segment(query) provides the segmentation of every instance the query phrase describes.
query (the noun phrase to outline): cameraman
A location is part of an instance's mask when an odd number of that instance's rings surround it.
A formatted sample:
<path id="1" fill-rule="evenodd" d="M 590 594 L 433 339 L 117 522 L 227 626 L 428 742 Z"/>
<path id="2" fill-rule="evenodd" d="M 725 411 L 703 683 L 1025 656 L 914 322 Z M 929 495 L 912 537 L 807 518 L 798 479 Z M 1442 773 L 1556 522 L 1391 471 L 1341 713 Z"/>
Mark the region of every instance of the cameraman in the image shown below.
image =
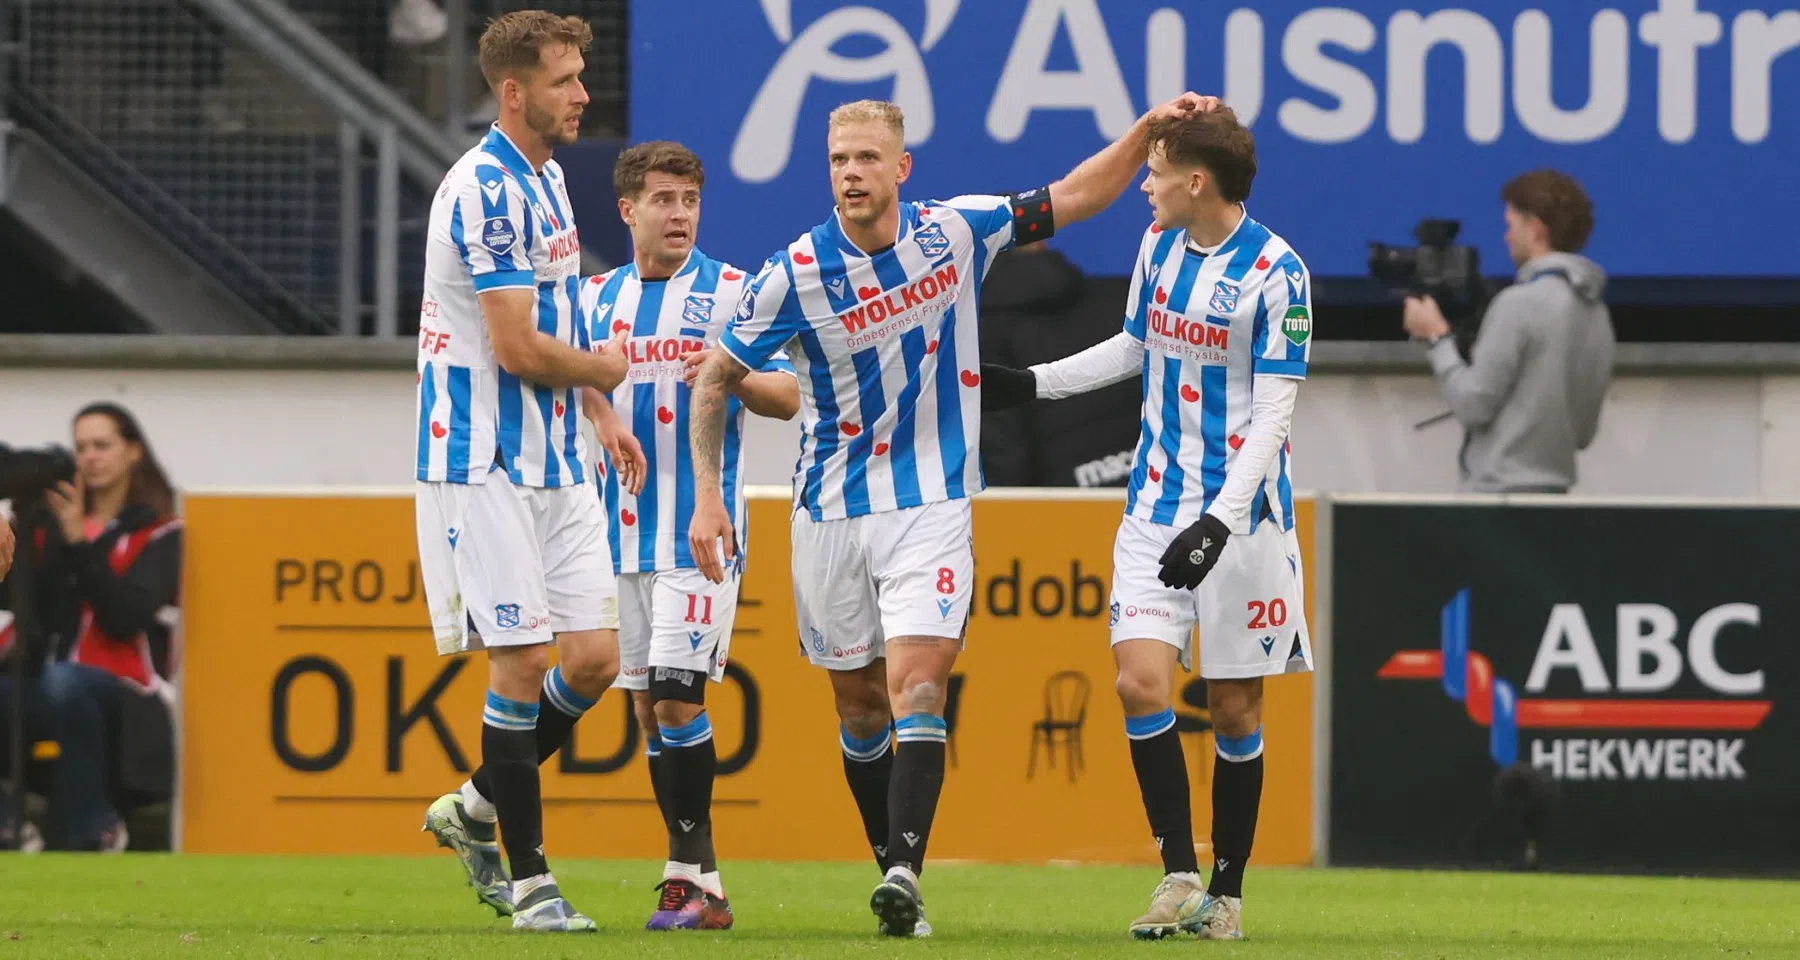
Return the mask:
<path id="1" fill-rule="evenodd" d="M 1614 338 L 1609 311 L 1601 299 L 1606 277 L 1600 266 L 1580 255 L 1594 224 L 1591 203 L 1580 185 L 1567 175 L 1548 169 L 1525 173 L 1504 185 L 1506 244 L 1518 270 L 1515 283 L 1497 294 L 1485 313 L 1466 363 L 1438 304 L 1432 297 L 1408 297 L 1402 320 L 1408 334 L 1428 344 L 1431 365 L 1450 410 L 1466 431 L 1459 459 L 1462 491 L 1564 493 L 1576 483 L 1576 451 L 1586 449 L 1594 438 L 1613 365 Z"/>
<path id="2" fill-rule="evenodd" d="M 39 502 L 20 511 L 21 516 L 48 513 L 50 519 L 25 546 L 36 563 L 34 637 L 19 639 L 11 627 L 0 631 L 0 665 L 25 677 L 28 734 L 53 738 L 59 743 L 54 800 L 69 849 L 121 851 L 128 840 L 114 800 L 165 800 L 173 783 L 173 621 L 181 568 L 181 525 L 174 512 L 174 492 L 134 417 L 111 402 L 84 407 L 73 420 L 76 478 L 51 486 Z M 0 686 L 0 705 L 9 702 L 17 677 L 7 676 Z"/>

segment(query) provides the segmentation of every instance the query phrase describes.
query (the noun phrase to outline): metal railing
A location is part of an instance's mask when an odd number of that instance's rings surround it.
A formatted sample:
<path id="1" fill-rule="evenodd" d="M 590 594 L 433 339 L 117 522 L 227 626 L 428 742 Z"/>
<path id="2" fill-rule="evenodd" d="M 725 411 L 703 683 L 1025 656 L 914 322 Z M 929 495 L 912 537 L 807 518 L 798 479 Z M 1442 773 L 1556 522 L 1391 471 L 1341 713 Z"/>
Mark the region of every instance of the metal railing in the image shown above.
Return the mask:
<path id="1" fill-rule="evenodd" d="M 591 100 L 582 122 L 582 136 L 621 138 L 627 133 L 629 0 L 290 0 L 281 0 L 365 69 L 458 142 L 484 127 L 493 117 L 493 103 L 475 64 L 478 38 L 491 18 L 508 11 L 532 7 L 581 17 L 593 27 L 594 39 L 583 78 Z"/>
<path id="2" fill-rule="evenodd" d="M 415 301 L 422 278 L 423 240 L 431 193 L 462 150 L 281 4 L 249 0 L 14 0 L 16 34 L 6 102 L 14 117 L 34 130 L 286 332 L 394 335 L 399 331 L 404 302 Z"/>

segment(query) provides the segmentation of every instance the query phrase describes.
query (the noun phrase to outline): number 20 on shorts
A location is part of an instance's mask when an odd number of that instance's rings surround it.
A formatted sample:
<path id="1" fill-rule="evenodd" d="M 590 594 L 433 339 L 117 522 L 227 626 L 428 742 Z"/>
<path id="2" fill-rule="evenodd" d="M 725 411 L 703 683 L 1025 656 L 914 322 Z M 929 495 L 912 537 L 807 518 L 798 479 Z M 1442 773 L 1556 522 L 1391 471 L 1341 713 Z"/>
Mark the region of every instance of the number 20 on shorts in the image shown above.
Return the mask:
<path id="1" fill-rule="evenodd" d="M 1249 601 L 1248 606 L 1250 617 L 1248 628 L 1254 630 L 1261 630 L 1282 626 L 1287 618 L 1287 608 L 1285 602 L 1281 597 L 1266 602 L 1258 600 Z"/>

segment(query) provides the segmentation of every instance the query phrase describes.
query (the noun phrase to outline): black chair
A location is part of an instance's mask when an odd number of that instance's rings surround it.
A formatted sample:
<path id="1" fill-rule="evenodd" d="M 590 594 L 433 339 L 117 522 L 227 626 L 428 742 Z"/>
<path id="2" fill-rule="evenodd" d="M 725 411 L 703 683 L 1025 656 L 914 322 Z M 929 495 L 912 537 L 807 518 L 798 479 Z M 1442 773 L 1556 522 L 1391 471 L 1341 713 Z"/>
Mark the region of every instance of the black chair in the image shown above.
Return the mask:
<path id="1" fill-rule="evenodd" d="M 1062 671 L 1051 675 L 1045 684 L 1045 711 L 1043 719 L 1034 724 L 1027 776 L 1028 780 L 1034 777 L 1040 742 L 1047 750 L 1049 766 L 1054 767 L 1056 749 L 1059 736 L 1066 752 L 1066 766 L 1070 783 L 1085 769 L 1081 734 L 1091 693 L 1091 683 L 1085 674 L 1077 671 Z"/>

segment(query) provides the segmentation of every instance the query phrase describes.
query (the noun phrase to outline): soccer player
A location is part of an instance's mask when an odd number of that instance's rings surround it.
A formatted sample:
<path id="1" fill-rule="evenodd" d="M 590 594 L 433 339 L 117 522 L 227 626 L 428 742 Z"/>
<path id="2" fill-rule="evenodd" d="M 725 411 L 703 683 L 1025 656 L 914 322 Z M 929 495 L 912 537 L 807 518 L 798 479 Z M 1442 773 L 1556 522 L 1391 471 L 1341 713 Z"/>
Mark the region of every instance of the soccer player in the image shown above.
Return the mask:
<path id="1" fill-rule="evenodd" d="M 801 646 L 813 663 L 829 670 L 839 715 L 846 776 L 884 878 L 870 899 L 882 933 L 894 936 L 928 935 L 918 885 L 944 774 L 946 686 L 965 631 L 973 567 L 970 498 L 982 488 L 979 457 L 980 393 L 977 317 L 980 283 L 995 254 L 1096 214 L 1122 194 L 1146 158 L 1149 120 L 1198 110 L 1204 99 L 1188 93 L 1138 120 L 1126 134 L 1050 186 L 1011 196 L 964 196 L 944 202 L 901 202 L 898 192 L 911 170 L 901 111 L 890 102 L 858 101 L 835 109 L 828 125 L 828 157 L 836 209 L 828 219 L 766 261 L 694 389 L 693 430 L 697 501 L 689 538 L 694 557 L 708 578 L 721 583 L 736 550 L 733 520 L 724 503 L 720 466 L 727 392 L 788 344 L 803 390 L 803 444 L 795 478 L 792 569 Z M 898 746 L 889 752 L 890 723 Z"/>
<path id="2" fill-rule="evenodd" d="M 594 353 L 578 317 L 580 246 L 561 170 L 551 157 L 553 147 L 574 142 L 586 95 L 579 78 L 592 32 L 581 19 L 525 10 L 495 19 L 479 41 L 480 66 L 502 109 L 495 125 L 448 173 L 433 202 L 427 245 L 418 370 L 417 531 L 424 584 L 438 651 L 446 656 L 485 647 L 490 675 L 482 733 L 482 765 L 463 787 L 430 805 L 424 827 L 456 853 L 480 899 L 523 930 L 592 931 L 596 925 L 564 900 L 544 857 L 538 764 L 565 742 L 576 718 L 608 688 L 617 673 L 617 596 L 600 499 L 590 482 L 573 387 L 612 390 L 628 371 L 621 339 Z M 496 845 L 496 820 L 515 879 L 510 885 Z M 557 644 L 560 665 L 550 670 L 548 644 Z"/>
<path id="3" fill-rule="evenodd" d="M 1038 397 L 1061 398 L 1144 375 L 1143 421 L 1126 506 L 1115 544 L 1111 637 L 1134 768 L 1165 872 L 1147 912 L 1129 926 L 1132 936 L 1154 940 L 1185 930 L 1211 940 L 1241 938 L 1242 881 L 1253 840 L 1263 782 L 1262 677 L 1311 670 L 1312 653 L 1303 611 L 1303 580 L 1294 522 L 1288 439 L 1297 388 L 1307 371 L 1312 327 L 1309 271 L 1286 242 L 1246 214 L 1245 204 L 1256 170 L 1254 140 L 1229 107 L 1153 123 L 1148 175 L 1142 185 L 1155 218 L 1139 244 L 1122 334 L 1076 355 L 1028 370 L 989 369 L 989 410 Z M 1192 669 L 1188 643 L 1195 625 L 1219 762 L 1212 781 L 1214 870 L 1202 888 L 1193 844 L 1187 772 L 1169 696 L 1176 663 Z"/>
<path id="4" fill-rule="evenodd" d="M 737 602 L 742 555 L 721 584 L 699 574 L 685 536 L 695 500 L 689 434 L 692 377 L 734 312 L 748 278 L 745 272 L 707 256 L 696 247 L 704 172 L 700 158 L 681 144 L 658 140 L 630 147 L 615 162 L 614 183 L 621 216 L 631 231 L 634 261 L 584 284 L 579 308 L 596 344 L 616 333 L 627 337 L 628 379 L 608 397 L 584 390 L 586 408 L 607 450 L 642 451 L 646 481 L 639 491 L 620 483 L 621 469 L 610 472 L 604 485 L 614 566 L 619 575 L 621 672 L 615 685 L 628 690 L 649 748 L 652 783 L 667 826 L 670 851 L 649 929 L 727 929 L 733 918 L 717 869 L 710 811 L 717 757 L 704 701 L 707 684 L 723 677 Z M 734 524 L 744 524 L 742 429 L 745 411 L 788 420 L 799 410 L 799 389 L 790 363 L 779 354 L 738 383 L 728 403 L 726 492 Z"/>

